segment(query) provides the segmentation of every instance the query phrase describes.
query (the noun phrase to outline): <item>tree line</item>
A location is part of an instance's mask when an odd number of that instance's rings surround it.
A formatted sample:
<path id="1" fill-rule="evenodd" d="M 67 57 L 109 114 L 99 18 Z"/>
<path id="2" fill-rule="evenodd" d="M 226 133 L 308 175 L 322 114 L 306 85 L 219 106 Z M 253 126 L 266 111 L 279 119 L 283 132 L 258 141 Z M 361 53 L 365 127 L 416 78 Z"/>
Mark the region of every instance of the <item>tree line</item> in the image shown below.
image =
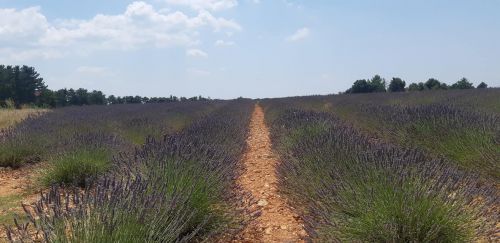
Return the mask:
<path id="1" fill-rule="evenodd" d="M 357 80 L 353 83 L 352 87 L 348 89 L 345 93 L 361 93 L 384 92 L 395 92 L 414 91 L 437 90 L 460 89 L 487 88 L 488 86 L 486 83 L 482 82 L 476 87 L 467 79 L 463 78 L 451 85 L 445 83 L 433 78 L 428 79 L 426 82 L 412 83 L 406 88 L 406 82 L 400 78 L 396 77 L 392 78 L 388 86 L 385 79 L 382 79 L 380 75 L 376 75 L 370 79 L 365 79 Z"/>
<path id="2" fill-rule="evenodd" d="M 101 91 L 94 90 L 92 91 L 83 88 L 75 89 L 65 89 L 54 90 L 48 89 L 40 75 L 33 67 L 25 66 L 10 66 L 0 65 L 0 106 L 13 106 L 17 108 L 27 105 L 41 107 L 48 107 L 52 108 L 76 105 L 78 106 L 85 105 L 133 104 L 154 103 L 210 100 L 210 98 L 199 96 L 189 98 L 172 96 L 168 97 L 156 97 L 124 96 L 122 97 L 113 95 L 107 96 Z"/>

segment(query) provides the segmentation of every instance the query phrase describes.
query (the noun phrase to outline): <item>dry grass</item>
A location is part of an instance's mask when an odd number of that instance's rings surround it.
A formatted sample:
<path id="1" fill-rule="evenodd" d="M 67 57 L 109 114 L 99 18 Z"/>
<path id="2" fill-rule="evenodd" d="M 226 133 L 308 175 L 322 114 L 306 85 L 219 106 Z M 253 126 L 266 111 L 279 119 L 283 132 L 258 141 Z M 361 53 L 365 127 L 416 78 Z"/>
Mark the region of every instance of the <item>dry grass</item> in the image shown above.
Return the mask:
<path id="1" fill-rule="evenodd" d="M 41 109 L 37 109 L 28 108 L 24 109 L 0 109 L 0 129 L 6 128 L 14 125 L 31 115 L 38 115 L 43 113 L 47 111 L 48 110 Z"/>

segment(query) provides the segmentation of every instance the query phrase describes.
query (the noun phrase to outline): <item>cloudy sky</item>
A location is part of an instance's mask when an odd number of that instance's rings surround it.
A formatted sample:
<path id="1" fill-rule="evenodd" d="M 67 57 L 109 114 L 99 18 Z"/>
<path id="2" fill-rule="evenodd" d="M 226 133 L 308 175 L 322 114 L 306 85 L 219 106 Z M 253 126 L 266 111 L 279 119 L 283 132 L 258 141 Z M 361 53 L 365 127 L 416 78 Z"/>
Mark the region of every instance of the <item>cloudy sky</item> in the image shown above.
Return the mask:
<path id="1" fill-rule="evenodd" d="M 0 0 L 0 64 L 25 64 L 33 66 L 42 74 L 50 88 L 76 88 L 99 89 L 107 94 L 157 96 L 177 95 L 182 96 L 202 95 L 216 98 L 253 97 L 271 97 L 334 93 L 347 89 L 355 80 L 379 74 L 386 78 L 400 77 L 409 82 L 419 82 L 433 77 L 450 84 L 465 76 L 476 84 L 483 81 L 493 86 L 500 86 L 500 0 L 468 0 L 281 0 L 147 0 L 139 1 L 117 0 Z"/>

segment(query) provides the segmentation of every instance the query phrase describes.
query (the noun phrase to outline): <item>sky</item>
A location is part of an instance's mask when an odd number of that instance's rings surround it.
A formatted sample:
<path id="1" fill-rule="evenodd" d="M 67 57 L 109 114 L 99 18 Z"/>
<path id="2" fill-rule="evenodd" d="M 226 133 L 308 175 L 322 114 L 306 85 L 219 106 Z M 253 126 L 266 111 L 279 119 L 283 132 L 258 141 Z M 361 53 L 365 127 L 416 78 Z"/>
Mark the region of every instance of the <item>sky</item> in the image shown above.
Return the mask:
<path id="1" fill-rule="evenodd" d="M 500 87 L 500 0 L 494 0 L 271 0 L 147 0 L 139 1 L 117 0 L 0 0 L 0 64 L 34 66 L 51 89 L 74 88 L 98 89 L 107 94 L 153 96 L 201 96 L 227 99 L 241 97 L 258 98 L 337 93 L 350 87 L 355 80 L 369 78 L 377 74 L 389 80 L 393 77 L 400 77 L 408 83 L 425 81 L 431 77 L 450 84 L 465 76 L 476 85 L 483 81 L 492 86 Z"/>

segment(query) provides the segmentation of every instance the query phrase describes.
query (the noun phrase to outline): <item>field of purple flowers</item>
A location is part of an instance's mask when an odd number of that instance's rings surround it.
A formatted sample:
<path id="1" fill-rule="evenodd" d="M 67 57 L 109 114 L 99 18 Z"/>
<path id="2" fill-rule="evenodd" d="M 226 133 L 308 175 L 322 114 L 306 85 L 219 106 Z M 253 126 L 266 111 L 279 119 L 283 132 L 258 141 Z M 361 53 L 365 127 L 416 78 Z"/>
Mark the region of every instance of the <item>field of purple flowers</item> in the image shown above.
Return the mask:
<path id="1" fill-rule="evenodd" d="M 18 139 L 23 144 L 21 132 L 36 131 L 43 134 L 31 134 L 37 136 L 56 136 L 40 141 L 38 151 L 45 151 L 39 154 L 28 154 L 42 159 L 51 158 L 49 153 L 62 154 L 53 161 L 53 168 L 81 187 L 69 187 L 66 181 L 50 180 L 51 189 L 43 195 L 34 208 L 26 207 L 27 216 L 18 218 L 15 225 L 8 230 L 10 240 L 31 240 L 36 238 L 50 242 L 173 242 L 207 238 L 239 227 L 237 213 L 229 203 L 240 156 L 244 148 L 249 118 L 254 104 L 250 101 L 234 101 L 230 102 L 197 102 L 172 105 L 121 105 L 109 110 L 105 107 L 92 107 L 56 110 L 50 115 L 26 121 L 6 135 L 4 142 Z M 88 167 L 87 162 L 93 165 L 101 159 L 107 168 L 97 173 L 81 174 L 82 167 L 75 169 L 76 176 L 59 168 L 78 166 Z M 129 134 L 145 136 L 142 145 L 135 145 Z"/>
<path id="2" fill-rule="evenodd" d="M 333 96 L 322 100 L 330 105 L 323 111 L 332 112 L 362 130 L 376 137 L 407 147 L 418 147 L 428 153 L 448 160 L 466 170 L 481 174 L 481 176 L 496 180 L 500 179 L 500 89 L 462 90 L 442 92 L 436 91 L 411 93 L 375 94 L 344 96 Z"/>
<path id="3" fill-rule="evenodd" d="M 143 144 L 148 136 L 160 138 L 164 135 L 178 131 L 194 120 L 213 111 L 223 105 L 220 103 L 193 103 L 152 104 L 140 105 L 136 104 L 113 106 L 99 106 L 71 107 L 56 109 L 41 116 L 28 118 L 18 125 L 1 132 L 0 141 L 0 166 L 19 167 L 26 163 L 48 162 L 50 168 L 42 180 L 48 185 L 55 183 L 76 183 L 82 185 L 87 177 L 105 172 L 109 167 L 112 156 L 121 152 L 132 151 L 139 145 Z"/>
<path id="4" fill-rule="evenodd" d="M 498 231 L 500 195 L 498 184 L 500 149 L 500 126 L 497 106 L 482 106 L 489 103 L 499 104 L 500 90 L 491 89 L 484 93 L 472 93 L 485 91 L 382 94 L 302 97 L 265 100 L 263 104 L 272 135 L 273 144 L 282 161 L 278 171 L 281 182 L 281 190 L 299 210 L 307 224 L 308 233 L 317 242 L 471 242 L 477 240 L 498 241 Z"/>
<path id="5" fill-rule="evenodd" d="M 302 218 L 312 242 L 495 242 L 499 240 L 500 204 L 500 89 L 468 90 L 298 97 L 261 100 L 274 149 L 280 160 L 276 170 L 279 180 L 278 189 Z M 231 101 L 188 102 L 184 103 L 74 107 L 53 110 L 38 117 L 30 118 L 0 133 L 0 166 L 22 167 L 27 163 L 47 162 L 47 169 L 39 180 L 48 188 L 34 206 L 24 206 L 27 215 L 17 217 L 7 231 L 10 241 L 79 242 L 184 242 L 215 241 L 234 234 L 244 227 L 248 219 L 236 181 L 243 169 L 240 161 L 246 147 L 250 120 L 255 101 L 240 99 Z"/>

